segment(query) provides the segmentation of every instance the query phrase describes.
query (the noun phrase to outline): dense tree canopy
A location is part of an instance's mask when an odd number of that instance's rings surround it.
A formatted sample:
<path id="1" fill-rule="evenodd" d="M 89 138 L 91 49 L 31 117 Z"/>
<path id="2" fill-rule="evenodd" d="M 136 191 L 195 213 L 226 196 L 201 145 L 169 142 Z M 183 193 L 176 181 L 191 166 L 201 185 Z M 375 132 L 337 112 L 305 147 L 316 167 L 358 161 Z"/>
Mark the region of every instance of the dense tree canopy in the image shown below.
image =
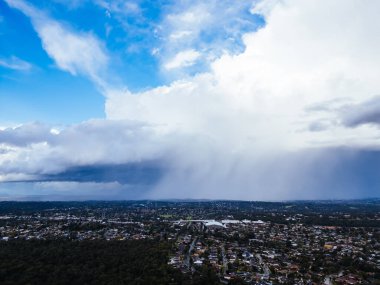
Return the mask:
<path id="1" fill-rule="evenodd" d="M 42 241 L 38 240 L 22 241 L 0 242 L 0 284 L 4 285 L 11 284 L 58 284 L 82 284 L 142 284 L 181 284 L 185 276 L 167 265 L 167 255 L 169 248 L 168 244 L 156 241 L 106 241 L 102 240 L 86 241 L 76 241 L 58 240 Z"/>

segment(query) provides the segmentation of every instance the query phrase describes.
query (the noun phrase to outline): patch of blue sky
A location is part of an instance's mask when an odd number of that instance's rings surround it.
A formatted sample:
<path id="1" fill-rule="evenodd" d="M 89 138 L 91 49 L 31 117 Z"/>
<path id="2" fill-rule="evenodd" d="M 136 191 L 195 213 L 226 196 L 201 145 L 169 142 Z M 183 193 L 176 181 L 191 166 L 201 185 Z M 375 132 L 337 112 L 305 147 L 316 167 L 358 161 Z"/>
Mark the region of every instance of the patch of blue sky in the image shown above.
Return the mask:
<path id="1" fill-rule="evenodd" d="M 14 56 L 31 63 L 40 66 L 46 66 L 52 64 L 52 60 L 47 55 L 41 48 L 41 42 L 37 34 L 33 28 L 29 19 L 26 17 L 18 10 L 9 8 L 6 3 L 0 1 L 0 9 L 3 19 L 0 25 L 0 56 L 2 59 Z M 0 72 L 2 76 L 6 71 L 2 69 Z"/>
<path id="2" fill-rule="evenodd" d="M 54 68 L 50 68 L 49 70 L 39 69 L 32 72 L 21 73 L 16 71 L 9 71 L 7 80 L 2 78 L 0 81 L 0 122 L 15 123 L 22 123 L 35 121 L 48 122 L 52 124 L 66 124 L 77 123 L 92 118 L 104 118 L 104 98 L 98 91 L 91 82 L 80 77 L 74 77 L 69 74 Z"/>
<path id="3" fill-rule="evenodd" d="M 190 49 L 199 55 L 193 63 L 185 66 L 186 74 L 190 75 L 194 75 L 195 73 L 207 71 L 211 62 L 225 53 L 232 54 L 237 54 L 243 52 L 245 48 L 242 37 L 245 33 L 254 32 L 265 25 L 264 18 L 259 15 L 250 13 L 252 3 L 248 1 L 212 1 L 208 2 L 196 1 L 188 1 L 184 0 L 178 5 L 174 5 L 166 11 L 166 17 L 159 30 L 160 35 L 163 39 L 163 42 L 159 44 L 160 52 L 164 59 L 175 58 L 176 54 Z M 183 72 L 178 72 L 179 77 L 183 77 Z"/>
<path id="4" fill-rule="evenodd" d="M 113 7 L 114 9 L 103 6 L 91 1 L 83 1 L 82 5 L 72 6 L 63 5 L 63 1 L 56 3 L 49 1 L 33 1 L 36 7 L 45 11 L 54 19 L 67 24 L 74 30 L 84 32 L 89 32 L 93 34 L 101 40 L 110 55 L 112 68 L 116 78 L 114 80 L 127 86 L 130 91 L 137 91 L 144 88 L 154 87 L 163 83 L 158 72 L 158 61 L 151 53 L 152 47 L 156 45 L 158 40 L 154 34 L 154 27 L 160 19 L 161 7 L 159 1 L 140 1 L 138 11 L 128 11 Z"/>
<path id="5" fill-rule="evenodd" d="M 209 62 L 205 58 L 219 57 L 223 52 L 238 53 L 245 49 L 241 38 L 244 33 L 257 30 L 265 24 L 264 19 L 249 12 L 249 2 L 239 1 L 240 8 L 226 13 L 223 22 L 214 21 L 211 25 L 202 26 L 196 37 L 190 41 L 180 41 L 172 45 L 167 42 L 173 27 L 165 26 L 165 18 L 170 14 L 180 14 L 198 3 L 183 1 L 179 4 L 175 1 L 100 1 L 62 1 L 33 0 L 27 2 L 75 32 L 92 33 L 103 43 L 110 59 L 110 76 L 115 84 L 127 87 L 132 93 L 166 84 L 180 77 L 189 76 L 208 70 Z M 4 2 L 0 0 L 0 11 L 2 19 L 0 23 L 0 59 L 17 58 L 31 65 L 30 70 L 16 70 L 2 66 L 0 70 L 0 121 L 47 121 L 53 123 L 75 123 L 86 119 L 104 117 L 104 99 L 100 93 L 88 79 L 79 75 L 73 76 L 64 71 L 59 70 L 43 48 L 41 41 L 33 27 L 29 18 L 16 9 L 11 8 Z M 163 61 L 185 48 L 196 50 L 202 54 L 198 61 L 182 70 L 165 71 L 162 69 Z M 228 7 L 228 1 L 214 2 L 218 10 Z M 178 74 L 172 77 L 170 73 Z"/>
<path id="6" fill-rule="evenodd" d="M 215 50 L 219 56 L 221 52 L 227 51 L 233 54 L 237 54 L 244 51 L 245 47 L 242 36 L 249 32 L 254 32 L 265 25 L 265 21 L 263 17 L 256 14 L 252 14 L 248 11 L 243 11 L 239 18 L 228 23 L 230 25 L 223 27 L 219 27 L 217 26 L 213 29 L 205 29 L 201 31 L 199 39 L 197 46 L 200 48 L 210 48 Z"/>
<path id="7" fill-rule="evenodd" d="M 256 31 L 265 25 L 265 21 L 263 17 L 256 14 L 252 14 L 247 11 L 242 13 L 241 18 L 236 21 L 236 23 L 231 22 L 231 26 L 222 28 L 209 29 L 205 29 L 201 31 L 199 38 L 194 45 L 195 49 L 202 51 L 211 58 L 215 58 L 220 57 L 223 53 L 236 54 L 242 53 L 245 49 L 245 47 L 242 36 L 246 33 Z M 189 68 L 188 73 L 191 75 L 208 70 L 209 65 L 207 61 L 201 60 L 196 63 L 196 65 Z"/>
<path id="8" fill-rule="evenodd" d="M 3 20 L 0 24 L 0 60 L 7 61 L 15 57 L 30 65 L 29 70 L 19 70 L 0 65 L 0 121 L 8 123 L 19 123 L 33 121 L 46 121 L 54 124 L 65 124 L 79 122 L 89 118 L 104 118 L 104 98 L 88 80 L 81 77 L 75 77 L 56 68 L 53 61 L 42 48 L 41 41 L 28 18 L 19 11 L 8 7 L 4 2 L 0 2 L 0 9 Z"/>
<path id="9" fill-rule="evenodd" d="M 107 47 L 111 52 L 113 56 L 113 69 L 117 70 L 118 76 L 130 91 L 134 92 L 158 86 L 164 83 L 163 78 L 159 72 L 159 59 L 152 54 L 152 50 L 160 44 L 160 39 L 155 31 L 156 27 L 162 19 L 163 10 L 166 4 L 161 1 L 135 1 L 138 11 L 119 10 L 115 8 L 107 10 L 103 7 L 99 7 L 104 13 L 105 28 L 106 34 L 103 35 L 103 40 L 107 43 Z"/>

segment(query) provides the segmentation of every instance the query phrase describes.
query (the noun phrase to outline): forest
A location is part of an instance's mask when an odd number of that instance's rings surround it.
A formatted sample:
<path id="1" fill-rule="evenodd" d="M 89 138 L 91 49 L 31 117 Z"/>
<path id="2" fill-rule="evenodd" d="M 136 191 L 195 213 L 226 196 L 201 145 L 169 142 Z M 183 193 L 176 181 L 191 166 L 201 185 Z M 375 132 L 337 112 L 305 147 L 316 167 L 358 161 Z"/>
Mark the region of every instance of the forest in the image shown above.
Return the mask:
<path id="1" fill-rule="evenodd" d="M 191 280 L 179 271 L 168 266 L 167 259 L 170 244 L 163 242 L 148 240 L 110 241 L 101 240 L 85 241 L 55 240 L 28 240 L 15 240 L 6 242 L 0 242 L 0 284 L 4 285 L 25 284 L 35 285 L 46 284 L 74 284 L 129 284 L 133 285 L 156 284 L 192 284 Z"/>

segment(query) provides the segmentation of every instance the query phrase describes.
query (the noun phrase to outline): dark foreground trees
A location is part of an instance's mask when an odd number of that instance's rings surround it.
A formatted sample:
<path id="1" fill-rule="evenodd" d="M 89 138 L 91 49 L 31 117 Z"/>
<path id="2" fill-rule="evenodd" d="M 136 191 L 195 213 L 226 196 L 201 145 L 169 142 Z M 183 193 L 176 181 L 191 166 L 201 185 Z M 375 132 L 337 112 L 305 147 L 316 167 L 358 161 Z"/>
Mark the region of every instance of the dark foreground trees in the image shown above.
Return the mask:
<path id="1" fill-rule="evenodd" d="M 79 284 L 124 284 L 133 285 L 156 284 L 190 284 L 181 273 L 167 265 L 167 258 L 170 244 L 150 240 L 132 241 L 106 241 L 102 240 L 86 241 L 52 240 L 48 241 L 35 240 L 23 241 L 0 242 L 0 284 L 4 285 L 11 284 L 68 284 L 72 285 Z"/>

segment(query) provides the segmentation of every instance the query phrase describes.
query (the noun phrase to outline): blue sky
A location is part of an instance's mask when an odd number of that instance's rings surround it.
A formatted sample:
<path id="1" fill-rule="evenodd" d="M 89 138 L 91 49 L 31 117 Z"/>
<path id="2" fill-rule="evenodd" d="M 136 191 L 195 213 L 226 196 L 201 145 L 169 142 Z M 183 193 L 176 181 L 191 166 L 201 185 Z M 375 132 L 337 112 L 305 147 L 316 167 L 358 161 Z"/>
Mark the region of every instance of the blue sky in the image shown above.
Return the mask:
<path id="1" fill-rule="evenodd" d="M 18 123 L 29 121 L 51 121 L 57 123 L 64 123 L 77 122 L 92 117 L 103 117 L 103 98 L 92 84 L 83 78 L 74 77 L 56 68 L 53 61 L 44 51 L 41 45 L 41 41 L 32 26 L 30 20 L 17 10 L 9 8 L 6 3 L 1 2 L 0 7 L 2 16 L 0 41 L 2 61 L 10 63 L 14 62 L 16 66 L 1 65 L 0 76 L 1 91 L 0 118 L 3 122 Z M 72 116 L 66 116 L 69 111 Z"/>
<path id="2" fill-rule="evenodd" d="M 336 0 L 325 2 L 317 0 L 214 0 L 208 1 L 78 0 L 31 1 L 23 0 L 0 0 L 0 198 L 17 199 L 27 196 L 62 197 L 67 199 L 185 198 L 247 199 L 252 200 L 362 198 L 380 197 L 380 142 L 380 66 L 379 5 L 376 1 Z"/>
<path id="3" fill-rule="evenodd" d="M 1 90 L 0 121 L 12 123 L 21 123 L 27 121 L 46 121 L 58 124 L 64 124 L 78 122 L 91 118 L 104 118 L 104 98 L 96 86 L 85 76 L 70 74 L 56 66 L 54 59 L 44 50 L 43 44 L 30 19 L 18 9 L 13 8 L 1 0 L 0 45 L 1 62 L 0 69 Z M 168 35 L 165 29 L 164 18 L 182 8 L 176 6 L 176 1 L 27 1 L 23 2 L 75 32 L 91 34 L 99 40 L 108 54 L 110 62 L 110 76 L 117 86 L 124 86 L 132 91 L 143 90 L 165 84 L 176 78 L 175 74 L 163 74 L 161 64 L 165 53 L 172 53 L 171 48 L 164 45 Z M 233 38 L 234 44 L 226 47 L 232 52 L 242 49 L 241 34 L 247 31 L 256 29 L 264 23 L 262 18 L 242 9 L 232 13 L 242 13 L 236 21 L 227 21 L 227 26 L 221 27 L 202 28 L 194 40 L 189 41 L 188 46 L 210 45 L 228 37 Z M 189 74 L 207 69 L 207 64 L 199 62 L 185 72 Z M 215 53 L 222 47 L 207 47 Z M 232 30 L 238 24 L 239 31 Z M 242 18 L 247 23 L 238 23 Z M 182 5 L 187 5 L 185 0 Z M 162 55 L 157 53 L 162 50 Z"/>

